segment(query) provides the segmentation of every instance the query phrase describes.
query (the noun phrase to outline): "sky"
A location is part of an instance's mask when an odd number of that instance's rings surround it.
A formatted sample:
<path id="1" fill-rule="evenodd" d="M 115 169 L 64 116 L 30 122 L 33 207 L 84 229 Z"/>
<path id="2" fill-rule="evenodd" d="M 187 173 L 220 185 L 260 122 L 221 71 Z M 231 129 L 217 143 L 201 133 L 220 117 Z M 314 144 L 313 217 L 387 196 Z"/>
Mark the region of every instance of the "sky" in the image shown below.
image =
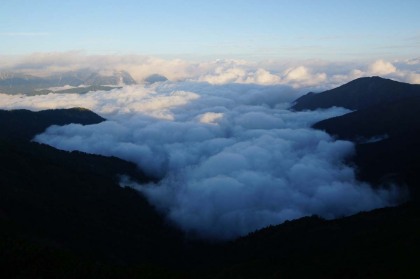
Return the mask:
<path id="1" fill-rule="evenodd" d="M 391 0 L 363 0 L 345 1 L 321 0 L 317 1 L 303 0 L 292 1 L 280 0 L 221 0 L 206 1 L 166 0 L 147 1 L 121 0 L 85 1 L 16 0 L 0 2 L 0 56 L 23 55 L 40 52 L 53 52 L 84 51 L 89 54 L 106 54 L 121 55 L 134 54 L 187 59 L 203 59 L 238 58 L 250 60 L 285 59 L 328 59 L 332 60 L 377 59 L 401 59 L 418 58 L 420 43 L 420 23 L 418 16 L 420 1 L 414 0 L 395 1 Z"/>

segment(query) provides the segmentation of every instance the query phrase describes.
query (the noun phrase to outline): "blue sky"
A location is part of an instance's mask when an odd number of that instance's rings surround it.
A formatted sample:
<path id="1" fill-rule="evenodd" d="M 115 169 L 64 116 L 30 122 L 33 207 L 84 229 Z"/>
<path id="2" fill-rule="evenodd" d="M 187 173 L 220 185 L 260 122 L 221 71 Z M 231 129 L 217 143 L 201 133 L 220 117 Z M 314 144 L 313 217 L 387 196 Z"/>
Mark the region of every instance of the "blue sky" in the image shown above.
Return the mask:
<path id="1" fill-rule="evenodd" d="M 331 59 L 338 60 L 391 58 L 413 58 L 419 56 L 420 42 L 420 1 L 416 0 L 383 1 L 371 0 L 336 1 L 330 0 L 296 0 L 292 1 L 272 0 L 231 0 L 193 1 L 177 0 L 169 1 L 159 0 L 138 1 L 124 0 L 114 1 L 106 0 L 100 1 L 14 0 L 0 2 L 0 55 L 15 55 L 39 52 L 60 52 L 74 50 L 81 50 L 91 54 L 139 54 L 186 58 L 228 58 L 261 59 Z"/>

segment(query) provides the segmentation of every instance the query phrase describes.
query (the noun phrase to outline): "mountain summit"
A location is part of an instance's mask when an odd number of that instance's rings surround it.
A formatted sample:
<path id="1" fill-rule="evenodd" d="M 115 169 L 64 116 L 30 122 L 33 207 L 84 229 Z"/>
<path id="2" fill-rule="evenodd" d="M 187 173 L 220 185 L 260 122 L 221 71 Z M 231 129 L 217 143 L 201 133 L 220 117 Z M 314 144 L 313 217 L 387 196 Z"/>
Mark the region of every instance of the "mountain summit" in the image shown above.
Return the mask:
<path id="1" fill-rule="evenodd" d="M 337 88 L 318 93 L 311 92 L 297 99 L 291 109 L 298 111 L 305 110 L 312 110 L 320 108 L 327 108 L 335 106 L 342 107 L 353 110 L 358 110 L 379 104 L 383 104 L 400 100 L 410 97 L 420 96 L 420 85 L 416 85 L 394 81 L 375 76 L 376 77 L 365 77 L 354 80 Z"/>

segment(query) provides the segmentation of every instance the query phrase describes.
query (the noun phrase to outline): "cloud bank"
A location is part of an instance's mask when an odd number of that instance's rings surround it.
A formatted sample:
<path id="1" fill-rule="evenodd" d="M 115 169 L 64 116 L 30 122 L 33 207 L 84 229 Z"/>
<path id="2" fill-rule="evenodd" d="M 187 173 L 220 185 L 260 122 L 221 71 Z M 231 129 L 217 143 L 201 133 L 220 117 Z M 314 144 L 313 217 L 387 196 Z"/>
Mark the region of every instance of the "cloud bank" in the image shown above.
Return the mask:
<path id="1" fill-rule="evenodd" d="M 391 190 L 374 190 L 370 186 L 355 179 L 354 170 L 342 162 L 353 152 L 353 144 L 346 141 L 336 141 L 326 133 L 308 128 L 316 121 L 346 113 L 344 109 L 336 108 L 322 111 L 294 112 L 287 110 L 290 101 L 296 97 L 297 91 L 290 86 L 278 85 L 234 84 L 218 85 L 196 82 L 166 82 L 158 84 L 130 86 L 108 92 L 97 91 L 82 95 L 72 94 L 53 94 L 29 97 L 0 95 L 0 103 L 7 108 L 21 107 L 35 109 L 81 106 L 91 109 L 109 119 L 103 123 L 85 126 L 73 124 L 60 127 L 52 126 L 44 133 L 35 137 L 37 141 L 65 150 L 79 150 L 91 153 L 116 156 L 136 163 L 142 170 L 160 179 L 157 184 L 139 185 L 125 181 L 121 183 L 137 189 L 171 221 L 183 229 L 188 235 L 217 239 L 231 239 L 264 227 L 308 215 L 316 214 L 326 218 L 337 218 L 365 210 L 392 205 L 398 197 L 398 192 Z M 303 68 L 290 72 L 291 79 L 311 74 Z"/>
<path id="2" fill-rule="evenodd" d="M 323 90 L 338 86 L 359 77 L 377 75 L 405 82 L 420 83 L 420 69 L 418 65 L 418 59 L 388 61 L 380 59 L 370 61 L 348 62 L 343 61 L 339 62 L 316 60 L 292 61 L 253 61 L 226 59 L 207 61 L 189 61 L 181 59 L 166 59 L 155 57 L 136 55 L 90 55 L 77 51 L 61 53 L 37 53 L 25 56 L 13 57 L 1 57 L 0 71 L 16 71 L 41 76 L 68 71 L 75 71 L 87 68 L 98 71 L 126 70 L 140 83 L 153 74 L 162 75 L 173 81 L 205 82 L 218 85 L 235 83 L 246 84 L 273 85 L 286 85 L 296 88 L 315 90 Z"/>

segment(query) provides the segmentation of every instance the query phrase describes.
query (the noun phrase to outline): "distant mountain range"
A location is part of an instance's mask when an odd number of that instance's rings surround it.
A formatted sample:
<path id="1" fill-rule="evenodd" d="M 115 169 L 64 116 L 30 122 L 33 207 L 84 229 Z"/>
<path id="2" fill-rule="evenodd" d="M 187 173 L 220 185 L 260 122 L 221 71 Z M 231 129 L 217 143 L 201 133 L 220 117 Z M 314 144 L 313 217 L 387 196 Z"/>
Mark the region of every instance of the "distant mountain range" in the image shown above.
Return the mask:
<path id="1" fill-rule="evenodd" d="M 97 86 L 104 85 L 129 85 L 136 84 L 136 82 L 127 71 L 114 71 L 111 75 L 106 75 L 98 73 L 92 73 L 87 79 L 83 80 L 82 84 L 87 85 L 93 85 Z"/>
<path id="2" fill-rule="evenodd" d="M 61 87 L 67 85 L 75 87 L 84 86 L 86 87 L 93 86 L 92 90 L 100 86 L 107 86 L 109 87 L 104 87 L 100 90 L 108 89 L 107 90 L 113 89 L 109 86 L 119 86 L 136 84 L 136 82 L 127 71 L 112 71 L 106 74 L 97 72 L 87 69 L 81 69 L 83 70 L 68 72 L 42 77 L 18 73 L 8 72 L 0 73 L 0 93 L 17 94 L 17 93 L 28 94 L 45 94 L 53 91 L 47 88 L 56 87 Z"/>
<path id="3" fill-rule="evenodd" d="M 420 184 L 420 121 L 417 115 L 420 110 L 420 97 L 415 86 L 375 77 L 358 79 L 336 89 L 307 95 L 297 100 L 294 106 L 295 110 L 326 108 L 333 106 L 344 106 L 356 111 L 316 123 L 313 127 L 324 130 L 338 138 L 356 141 L 356 155 L 348 161 L 357 168 L 359 179 L 371 182 L 376 187 L 395 185 L 399 190 L 409 187 L 411 200 L 396 207 L 379 209 L 335 220 L 324 220 L 314 215 L 263 229 L 231 242 L 223 243 L 208 243 L 186 238 L 183 234 L 166 222 L 144 198 L 133 190 L 118 186 L 118 175 L 127 174 L 135 180 L 146 182 L 154 179 L 146 176 L 132 164 L 119 159 L 76 152 L 61 151 L 48 146 L 29 141 L 33 136 L 53 124 L 79 123 L 85 125 L 102 122 L 103 118 L 90 111 L 80 108 L 31 112 L 26 110 L 0 111 L 0 277 L 5 278 L 419 278 L 418 257 L 420 250 L 420 198 L 417 192 Z"/>

